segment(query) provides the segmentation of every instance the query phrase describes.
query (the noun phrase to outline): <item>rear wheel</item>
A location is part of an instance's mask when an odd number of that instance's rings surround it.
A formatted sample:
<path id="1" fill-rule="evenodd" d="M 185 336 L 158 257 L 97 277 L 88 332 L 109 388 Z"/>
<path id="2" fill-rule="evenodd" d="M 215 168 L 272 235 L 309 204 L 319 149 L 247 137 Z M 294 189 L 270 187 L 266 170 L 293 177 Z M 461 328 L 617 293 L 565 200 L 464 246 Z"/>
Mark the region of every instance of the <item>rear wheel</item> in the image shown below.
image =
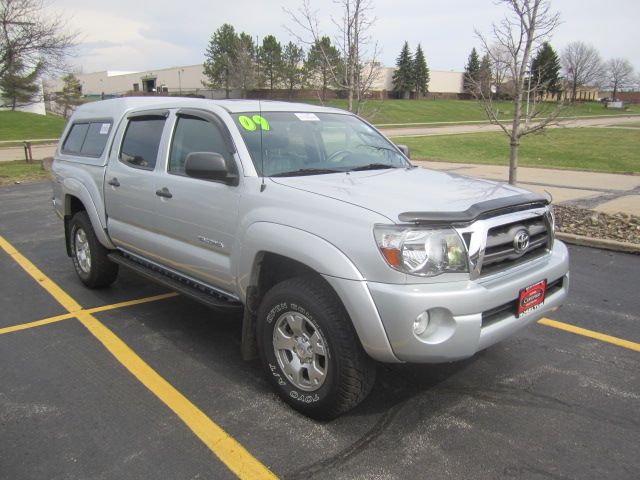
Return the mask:
<path id="1" fill-rule="evenodd" d="M 118 273 L 118 265 L 110 261 L 108 257 L 109 250 L 104 247 L 98 240 L 93 229 L 90 219 L 84 210 L 75 214 L 69 222 L 69 243 L 72 259 L 77 275 L 84 284 L 91 288 L 100 288 L 110 285 L 116 280 Z"/>
<path id="2" fill-rule="evenodd" d="M 375 367 L 372 360 L 366 355 L 339 299 L 323 280 L 313 275 L 286 280 L 275 286 L 265 295 L 258 313 L 258 347 L 268 378 L 284 401 L 305 415 L 320 419 L 331 419 L 353 408 L 369 394 L 375 379 Z"/>

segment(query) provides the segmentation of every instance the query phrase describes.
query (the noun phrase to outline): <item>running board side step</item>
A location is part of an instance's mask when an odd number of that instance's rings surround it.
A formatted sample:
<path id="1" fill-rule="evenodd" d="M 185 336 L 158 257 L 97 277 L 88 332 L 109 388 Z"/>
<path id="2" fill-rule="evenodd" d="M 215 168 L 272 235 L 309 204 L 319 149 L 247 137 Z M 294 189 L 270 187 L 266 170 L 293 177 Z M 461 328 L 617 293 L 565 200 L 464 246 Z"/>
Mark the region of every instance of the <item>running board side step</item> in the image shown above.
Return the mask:
<path id="1" fill-rule="evenodd" d="M 140 260 L 136 260 L 120 252 L 113 252 L 108 254 L 109 260 L 117 264 L 127 268 L 146 278 L 192 298 L 209 307 L 214 309 L 228 312 L 240 310 L 243 308 L 242 304 L 235 299 L 227 297 L 216 291 L 201 284 L 152 264 Z"/>

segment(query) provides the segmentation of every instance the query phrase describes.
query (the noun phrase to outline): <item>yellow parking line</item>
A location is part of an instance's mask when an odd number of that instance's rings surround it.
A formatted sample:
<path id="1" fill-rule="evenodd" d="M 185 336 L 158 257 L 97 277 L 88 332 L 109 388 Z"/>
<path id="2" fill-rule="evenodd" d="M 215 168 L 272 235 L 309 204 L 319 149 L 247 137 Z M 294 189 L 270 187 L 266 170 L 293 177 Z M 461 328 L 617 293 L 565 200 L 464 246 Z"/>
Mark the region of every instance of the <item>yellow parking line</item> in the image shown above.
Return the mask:
<path id="1" fill-rule="evenodd" d="M 125 307 L 132 306 L 174 297 L 179 294 L 172 292 L 170 293 L 162 294 L 124 302 L 102 306 L 76 312 L 59 315 L 36 321 L 21 324 L 8 327 L 0 328 L 0 335 L 13 332 L 50 324 L 77 317 L 78 313 L 82 312 L 91 313 L 97 313 Z"/>
<path id="2" fill-rule="evenodd" d="M 82 311 L 84 312 L 92 314 L 125 307 L 138 305 L 146 303 L 153 302 L 178 296 L 178 294 L 174 292 L 162 294 L 142 298 L 133 300 L 125 301 L 117 303 L 89 309 Z"/>
<path id="3" fill-rule="evenodd" d="M 640 343 L 622 339 L 572 325 L 546 318 L 542 318 L 537 322 L 543 325 L 559 329 L 579 335 L 599 340 L 608 343 L 632 350 L 640 352 Z"/>
<path id="4" fill-rule="evenodd" d="M 154 370 L 110 330 L 87 311 L 83 311 L 80 305 L 21 254 L 0 235 L 0 246 L 28 273 L 71 313 L 104 345 L 113 356 L 180 418 L 223 463 L 241 479 L 273 479 L 277 478 L 272 472 L 219 426 Z"/>
<path id="5" fill-rule="evenodd" d="M 72 312 L 82 310 L 81 306 L 55 283 L 51 280 L 31 262 L 14 248 L 14 247 L 0 235 L 0 247 L 10 256 L 31 276 L 57 300 L 67 311 Z"/>
<path id="6" fill-rule="evenodd" d="M 74 318 L 76 314 L 74 313 L 68 313 L 40 320 L 16 325 L 8 327 L 0 328 L 0 335 L 28 329 L 58 322 L 69 319 Z"/>
<path id="7" fill-rule="evenodd" d="M 239 477 L 245 479 L 256 479 L 277 478 L 271 471 L 254 457 L 239 443 L 209 418 L 197 407 L 154 370 L 109 329 L 90 315 L 82 313 L 77 316 L 84 326 L 111 352 L 113 356 L 137 378 L 153 393 L 176 413 L 207 446 Z"/>

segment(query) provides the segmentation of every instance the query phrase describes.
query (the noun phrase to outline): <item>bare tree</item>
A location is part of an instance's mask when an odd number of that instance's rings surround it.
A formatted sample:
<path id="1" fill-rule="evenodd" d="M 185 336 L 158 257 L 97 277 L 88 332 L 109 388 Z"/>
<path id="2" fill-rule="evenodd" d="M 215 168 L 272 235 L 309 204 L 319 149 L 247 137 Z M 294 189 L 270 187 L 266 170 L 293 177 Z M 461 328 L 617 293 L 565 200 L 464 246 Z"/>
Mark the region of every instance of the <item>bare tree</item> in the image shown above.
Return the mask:
<path id="1" fill-rule="evenodd" d="M 521 138 L 526 135 L 541 131 L 550 124 L 555 122 L 562 108 L 561 103 L 550 109 L 547 104 L 540 103 L 530 108 L 529 102 L 544 86 L 531 77 L 530 70 L 530 61 L 533 50 L 549 37 L 559 22 L 559 14 L 551 11 L 550 0 L 500 0 L 510 11 L 500 23 L 493 23 L 491 39 L 475 31 L 493 65 L 501 65 L 510 81 L 513 97 L 513 119 L 509 121 L 499 120 L 497 111 L 493 103 L 493 94 L 496 90 L 494 85 L 487 94 L 481 81 L 477 81 L 472 92 L 480 101 L 491 123 L 497 124 L 508 137 L 510 142 L 509 183 L 513 184 L 517 182 L 518 157 Z"/>
<path id="2" fill-rule="evenodd" d="M 370 31 L 376 20 L 372 15 L 372 0 L 335 0 L 336 4 L 340 6 L 342 14 L 340 19 L 330 18 L 338 30 L 338 34 L 333 42 L 339 50 L 343 61 L 340 69 L 330 57 L 330 52 L 321 51 L 325 64 L 331 73 L 336 86 L 347 91 L 348 109 L 354 113 L 359 114 L 380 72 L 380 64 L 377 58 L 379 54 L 378 45 L 370 35 Z M 309 46 L 319 44 L 322 51 L 321 34 L 317 10 L 312 10 L 310 0 L 303 0 L 301 7 L 296 12 L 286 9 L 294 24 L 301 29 L 303 33 L 298 33 L 288 29 L 300 42 Z"/>
<path id="3" fill-rule="evenodd" d="M 571 101 L 575 102 L 578 88 L 584 86 L 594 84 L 599 82 L 602 76 L 603 71 L 602 62 L 598 51 L 594 47 L 583 42 L 578 41 L 568 44 L 562 52 L 561 57 L 561 61 L 566 79 L 571 89 Z"/>
<path id="4" fill-rule="evenodd" d="M 633 77 L 634 71 L 632 65 L 627 59 L 619 58 L 613 58 L 608 61 L 605 66 L 606 74 L 606 78 L 610 87 L 612 88 L 612 98 L 615 99 L 617 95 L 618 89 L 627 87 L 634 83 L 634 79 Z"/>
<path id="5" fill-rule="evenodd" d="M 27 68 L 34 68 L 39 64 L 43 70 L 53 71 L 62 68 L 75 43 L 77 34 L 69 31 L 62 16 L 55 15 L 45 10 L 48 4 L 45 0 L 0 0 L 0 78 L 18 61 Z"/>

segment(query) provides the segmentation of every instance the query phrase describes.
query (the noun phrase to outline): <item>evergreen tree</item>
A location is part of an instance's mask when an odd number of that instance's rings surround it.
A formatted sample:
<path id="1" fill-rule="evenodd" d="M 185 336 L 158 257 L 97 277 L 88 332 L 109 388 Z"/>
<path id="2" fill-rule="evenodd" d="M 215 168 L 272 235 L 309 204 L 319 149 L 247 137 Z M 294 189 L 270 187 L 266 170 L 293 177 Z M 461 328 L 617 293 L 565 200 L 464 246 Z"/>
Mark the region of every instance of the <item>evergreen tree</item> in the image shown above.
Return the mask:
<path id="1" fill-rule="evenodd" d="M 4 99 L 8 101 L 7 105 L 13 110 L 18 106 L 32 103 L 33 99 L 38 93 L 41 87 L 38 81 L 42 70 L 42 65 L 40 62 L 31 72 L 27 72 L 22 62 L 15 60 L 5 71 L 0 81 L 0 90 Z"/>
<path id="2" fill-rule="evenodd" d="M 82 94 L 80 81 L 78 79 L 72 72 L 63 77 L 63 88 L 61 93 L 56 97 L 55 101 L 63 109 L 63 117 L 66 119 L 73 109 L 73 108 L 81 103 L 81 98 Z"/>
<path id="3" fill-rule="evenodd" d="M 477 77 L 477 85 L 481 92 L 484 97 L 489 97 L 491 93 L 492 75 L 492 67 L 490 58 L 489 54 L 485 54 L 482 58 L 480 62 Z"/>
<path id="4" fill-rule="evenodd" d="M 531 64 L 532 80 L 537 86 L 540 97 L 544 92 L 553 96 L 559 96 L 562 89 L 560 77 L 561 66 L 559 57 L 548 42 L 544 42 L 538 51 Z"/>
<path id="5" fill-rule="evenodd" d="M 233 26 L 225 22 L 212 36 L 205 54 L 204 73 L 208 80 L 208 86 L 215 88 L 222 88 L 225 90 L 226 98 L 230 98 L 230 91 L 233 86 L 233 74 L 234 66 L 237 60 L 237 50 L 238 37 Z"/>
<path id="6" fill-rule="evenodd" d="M 417 99 L 427 94 L 428 92 L 428 87 L 430 79 L 430 74 L 423 51 L 420 44 L 418 44 L 414 57 L 413 64 L 413 83 Z"/>
<path id="7" fill-rule="evenodd" d="M 468 93 L 475 93 L 475 86 L 477 81 L 480 68 L 480 62 L 478 54 L 475 48 L 473 48 L 468 58 L 467 66 L 465 66 L 464 81 L 464 91 Z"/>
<path id="8" fill-rule="evenodd" d="M 335 78 L 340 78 L 341 70 L 341 57 L 337 48 L 332 45 L 329 37 L 324 36 L 320 39 L 315 41 L 309 50 L 305 63 L 306 76 L 309 83 L 311 85 L 320 87 L 320 97 L 322 101 L 326 101 L 326 93 L 329 85 L 335 84 Z"/>
<path id="9" fill-rule="evenodd" d="M 236 60 L 233 66 L 232 73 L 233 84 L 242 90 L 242 98 L 246 98 L 247 90 L 254 88 L 256 81 L 256 70 L 257 66 L 256 49 L 253 39 L 249 34 L 243 32 L 237 37 L 235 51 L 235 56 Z"/>
<path id="10" fill-rule="evenodd" d="M 397 93 L 399 98 L 407 98 L 412 90 L 414 89 L 413 66 L 412 56 L 409 47 L 408 42 L 405 41 L 404 45 L 396 61 L 396 69 L 393 75 L 393 91 Z"/>
<path id="11" fill-rule="evenodd" d="M 303 83 L 304 73 L 303 66 L 304 58 L 304 50 L 300 47 L 290 41 L 283 50 L 282 55 L 282 70 L 281 75 L 289 92 L 289 97 L 292 97 L 294 88 L 295 88 Z"/>
<path id="12" fill-rule="evenodd" d="M 260 84 L 266 83 L 271 91 L 279 84 L 282 67 L 282 46 L 273 35 L 269 35 L 264 38 L 261 46 L 258 50 L 258 61 L 260 73 Z"/>

